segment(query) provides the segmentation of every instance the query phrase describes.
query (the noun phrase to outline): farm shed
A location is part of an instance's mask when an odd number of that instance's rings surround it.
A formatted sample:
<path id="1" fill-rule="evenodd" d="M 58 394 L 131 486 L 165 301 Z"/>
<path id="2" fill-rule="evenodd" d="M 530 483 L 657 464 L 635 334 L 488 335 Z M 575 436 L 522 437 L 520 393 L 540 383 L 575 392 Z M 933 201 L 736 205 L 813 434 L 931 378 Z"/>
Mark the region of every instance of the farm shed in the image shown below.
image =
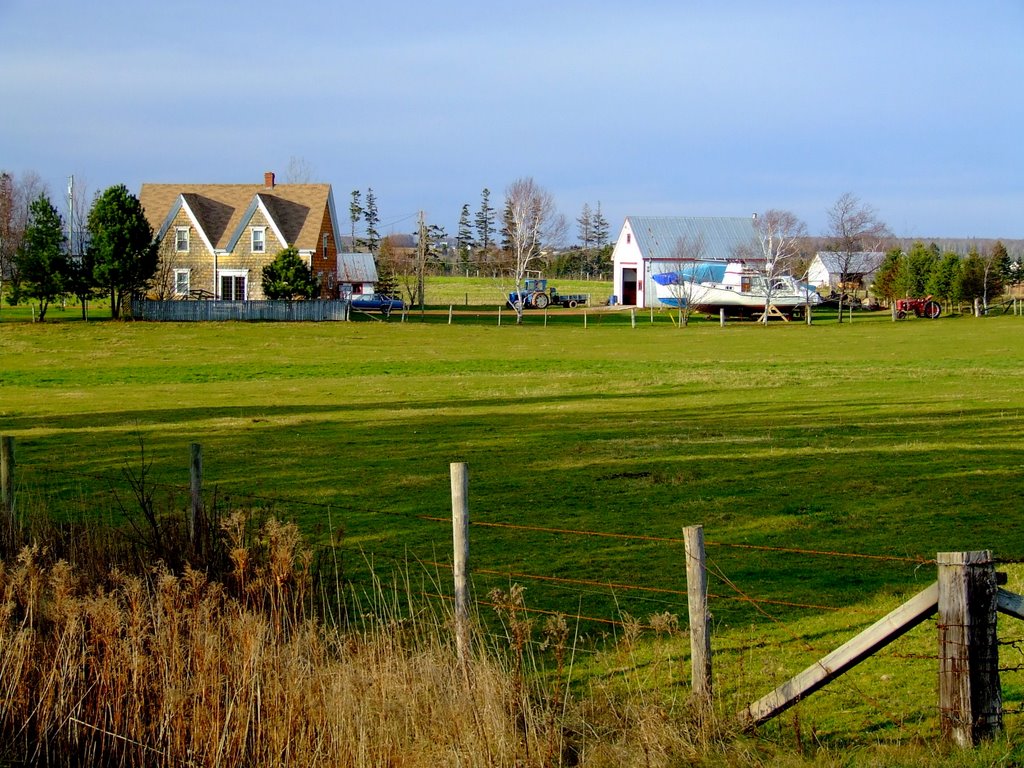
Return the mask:
<path id="1" fill-rule="evenodd" d="M 285 248 L 294 247 L 320 281 L 322 298 L 337 298 L 337 267 L 338 221 L 330 184 L 276 184 L 274 172 L 266 172 L 263 184 L 142 184 L 140 200 L 158 242 L 160 265 L 154 290 L 155 298 L 166 299 L 194 297 L 234 301 L 263 299 L 262 270 Z"/>
<path id="2" fill-rule="evenodd" d="M 824 251 L 816 253 L 808 269 L 808 283 L 816 287 L 836 289 L 842 281 L 845 272 L 845 282 L 858 284 L 860 288 L 867 288 L 872 283 L 874 276 L 885 257 L 884 252 L 874 251 L 846 253 Z"/>
<path id="3" fill-rule="evenodd" d="M 338 254 L 337 261 L 338 280 L 340 295 L 344 297 L 348 296 L 374 293 L 378 275 L 373 255 L 365 252 L 347 252 Z"/>
<path id="4" fill-rule="evenodd" d="M 651 275 L 674 269 L 680 262 L 679 242 L 702 243 L 700 258 L 723 261 L 741 258 L 749 262 L 757 262 L 760 249 L 757 244 L 754 217 L 675 217 L 627 216 L 614 246 L 613 257 L 613 293 L 621 305 L 651 307 L 659 304 L 651 280 Z"/>

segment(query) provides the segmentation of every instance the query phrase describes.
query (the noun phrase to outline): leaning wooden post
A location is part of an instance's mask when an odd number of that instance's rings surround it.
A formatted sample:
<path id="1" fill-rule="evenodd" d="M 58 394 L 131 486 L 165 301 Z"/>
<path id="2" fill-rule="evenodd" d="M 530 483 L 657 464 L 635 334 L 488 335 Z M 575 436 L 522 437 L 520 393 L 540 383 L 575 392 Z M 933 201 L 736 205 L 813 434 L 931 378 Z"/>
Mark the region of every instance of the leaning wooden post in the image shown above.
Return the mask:
<path id="1" fill-rule="evenodd" d="M 712 662 L 710 638 L 710 618 L 707 606 L 707 579 L 703 532 L 702 526 L 693 526 L 684 528 L 690 637 L 691 643 L 691 683 L 694 696 L 710 703 L 712 691 Z"/>
<path id="2" fill-rule="evenodd" d="M 0 504 L 6 516 L 6 522 L 11 532 L 15 529 L 14 510 L 14 468 L 15 464 L 14 453 L 13 436 L 1 436 L 0 441 Z"/>
<path id="3" fill-rule="evenodd" d="M 453 544 L 453 559 L 455 614 L 456 644 L 459 661 L 464 662 L 468 660 L 469 638 L 469 578 L 468 573 L 469 545 L 468 472 L 466 463 L 450 463 L 452 506 Z"/>
<path id="4" fill-rule="evenodd" d="M 190 541 L 193 547 L 194 551 L 198 551 L 203 517 L 202 502 L 202 445 L 197 443 L 190 443 L 190 510 L 188 531 Z"/>
<path id="5" fill-rule="evenodd" d="M 997 735 L 1002 727 L 1002 709 L 996 626 L 997 595 L 998 590 L 994 565 L 989 551 L 938 553 L 938 598 L 940 723 L 942 735 L 962 747 L 969 747 Z"/>

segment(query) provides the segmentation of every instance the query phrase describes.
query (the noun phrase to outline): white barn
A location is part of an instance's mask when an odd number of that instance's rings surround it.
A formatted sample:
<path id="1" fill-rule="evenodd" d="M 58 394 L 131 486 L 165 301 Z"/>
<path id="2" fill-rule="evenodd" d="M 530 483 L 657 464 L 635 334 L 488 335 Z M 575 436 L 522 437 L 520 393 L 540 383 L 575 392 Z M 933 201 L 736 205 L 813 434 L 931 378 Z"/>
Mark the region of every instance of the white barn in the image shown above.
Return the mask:
<path id="1" fill-rule="evenodd" d="M 845 270 L 847 282 L 860 283 L 861 287 L 866 288 L 872 283 L 876 272 L 884 260 L 885 254 L 879 251 L 858 252 L 850 253 L 847 261 L 847 254 L 825 251 L 816 253 L 809 266 L 807 280 L 809 284 L 818 288 L 838 288 Z"/>
<path id="2" fill-rule="evenodd" d="M 758 261 L 760 251 L 757 242 L 754 217 L 671 217 L 627 216 L 613 250 L 613 294 L 617 303 L 628 306 L 654 307 L 659 305 L 650 275 L 674 269 L 679 260 L 677 247 L 681 240 L 703 243 L 702 257 L 711 260 L 725 260 L 741 258 L 747 261 Z"/>

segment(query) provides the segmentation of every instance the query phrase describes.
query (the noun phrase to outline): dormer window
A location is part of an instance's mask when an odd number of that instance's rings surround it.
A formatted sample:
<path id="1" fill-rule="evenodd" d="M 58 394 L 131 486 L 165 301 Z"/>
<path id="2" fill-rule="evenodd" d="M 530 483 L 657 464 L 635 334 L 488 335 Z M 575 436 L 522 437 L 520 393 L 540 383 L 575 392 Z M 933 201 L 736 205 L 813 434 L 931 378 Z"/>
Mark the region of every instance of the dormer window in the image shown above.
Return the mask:
<path id="1" fill-rule="evenodd" d="M 175 250 L 180 253 L 189 251 L 189 227 L 177 227 L 175 231 Z"/>
<path id="2" fill-rule="evenodd" d="M 265 227 L 253 227 L 251 231 L 251 252 L 256 253 L 264 253 L 266 250 Z"/>

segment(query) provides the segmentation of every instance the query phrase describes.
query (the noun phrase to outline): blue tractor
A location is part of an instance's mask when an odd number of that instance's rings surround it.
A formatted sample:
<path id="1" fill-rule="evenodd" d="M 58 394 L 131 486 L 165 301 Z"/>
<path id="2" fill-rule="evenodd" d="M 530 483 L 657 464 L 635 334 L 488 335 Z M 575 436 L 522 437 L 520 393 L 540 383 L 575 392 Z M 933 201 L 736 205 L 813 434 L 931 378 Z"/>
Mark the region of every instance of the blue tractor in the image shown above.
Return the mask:
<path id="1" fill-rule="evenodd" d="M 579 305 L 588 303 L 589 294 L 560 294 L 555 287 L 548 288 L 546 279 L 538 278 L 528 278 L 524 280 L 522 291 L 510 291 L 508 298 L 508 304 L 514 308 L 530 309 L 528 308 L 544 309 L 552 305 L 574 308 Z"/>

